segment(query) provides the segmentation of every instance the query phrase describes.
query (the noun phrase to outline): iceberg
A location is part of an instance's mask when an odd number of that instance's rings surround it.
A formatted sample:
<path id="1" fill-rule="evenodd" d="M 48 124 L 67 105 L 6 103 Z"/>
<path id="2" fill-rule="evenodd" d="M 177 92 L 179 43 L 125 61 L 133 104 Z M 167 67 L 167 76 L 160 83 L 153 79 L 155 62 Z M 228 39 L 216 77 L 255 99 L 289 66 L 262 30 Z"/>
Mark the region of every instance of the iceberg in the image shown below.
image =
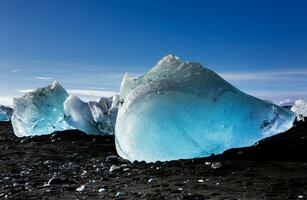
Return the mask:
<path id="1" fill-rule="evenodd" d="M 118 110 L 120 102 L 120 99 L 118 94 L 114 94 L 116 95 L 113 95 L 112 99 L 112 103 L 110 109 L 109 107 L 108 114 L 109 116 L 111 121 L 112 121 L 114 129 L 115 131 L 115 127 L 117 116 Z"/>
<path id="2" fill-rule="evenodd" d="M 296 100 L 293 106 L 291 107 L 291 111 L 295 112 L 297 115 L 297 120 L 300 121 L 300 120 L 304 121 L 304 118 L 307 117 L 307 101 L 302 99 L 298 99 L 300 100 Z"/>
<path id="3" fill-rule="evenodd" d="M 1 105 L 0 106 L 0 121 L 10 121 L 11 119 L 13 110 L 11 108 Z"/>
<path id="4" fill-rule="evenodd" d="M 27 93 L 22 97 L 14 99 L 13 104 L 13 108 L 12 123 L 15 135 L 19 137 L 27 136 L 42 135 L 49 134 L 55 131 L 60 131 L 69 129 L 73 129 L 64 119 L 64 111 L 63 104 L 68 95 L 67 91 L 58 83 L 60 82 L 55 81 L 51 85 L 41 88 L 39 88 L 31 92 Z"/>
<path id="5" fill-rule="evenodd" d="M 114 130 L 116 117 L 117 113 L 117 102 L 119 98 L 118 95 L 114 95 L 113 98 L 102 98 L 97 102 L 91 101 L 87 103 L 84 102 L 74 95 L 71 95 L 65 100 L 64 105 L 65 119 L 67 123 L 76 128 L 88 134 L 99 135 L 110 135 L 114 134 Z"/>
<path id="6" fill-rule="evenodd" d="M 295 117 L 294 113 L 286 109 L 244 93 L 237 89 L 214 72 L 201 66 L 201 64 L 190 62 L 181 62 L 177 56 L 169 55 L 159 61 L 157 65 L 146 74 L 138 78 L 133 78 L 126 74 L 122 80 L 120 92 L 119 109 L 116 124 L 115 133 L 116 149 L 120 156 L 131 161 L 135 160 L 148 162 L 195 158 L 208 156 L 220 153 L 230 148 L 249 146 L 263 138 L 277 134 L 291 128 Z"/>

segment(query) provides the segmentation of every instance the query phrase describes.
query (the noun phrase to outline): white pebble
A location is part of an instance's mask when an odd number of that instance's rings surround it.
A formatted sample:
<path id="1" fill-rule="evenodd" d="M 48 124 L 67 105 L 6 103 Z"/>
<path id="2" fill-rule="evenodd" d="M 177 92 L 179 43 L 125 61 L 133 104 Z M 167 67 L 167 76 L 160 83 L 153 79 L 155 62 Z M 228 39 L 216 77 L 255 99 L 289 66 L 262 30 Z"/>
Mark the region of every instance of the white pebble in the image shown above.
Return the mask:
<path id="1" fill-rule="evenodd" d="M 124 193 L 122 192 L 117 192 L 115 196 L 116 197 L 120 197 L 124 195 Z"/>
<path id="2" fill-rule="evenodd" d="M 76 189 L 76 191 L 81 192 L 85 189 L 85 185 L 81 185 L 80 187 Z"/>
<path id="3" fill-rule="evenodd" d="M 212 170 L 213 169 L 217 169 L 221 167 L 223 165 L 219 162 L 213 162 L 211 165 Z"/>
<path id="4" fill-rule="evenodd" d="M 106 189 L 105 188 L 101 188 L 97 191 L 100 193 L 106 192 Z"/>

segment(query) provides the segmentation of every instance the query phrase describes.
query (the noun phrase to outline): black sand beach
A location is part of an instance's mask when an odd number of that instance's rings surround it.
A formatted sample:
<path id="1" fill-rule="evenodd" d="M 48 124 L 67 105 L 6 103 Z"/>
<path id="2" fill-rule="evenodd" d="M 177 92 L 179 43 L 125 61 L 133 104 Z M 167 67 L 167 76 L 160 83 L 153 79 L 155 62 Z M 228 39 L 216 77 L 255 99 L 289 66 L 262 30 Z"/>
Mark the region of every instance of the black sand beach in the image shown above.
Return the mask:
<path id="1" fill-rule="evenodd" d="M 78 131 L 65 131 L 46 136 L 27 138 L 18 138 L 14 136 L 10 122 L 0 122 L 0 199 L 114 199 L 118 198 L 127 199 L 307 199 L 307 121 L 300 123 L 285 133 L 266 139 L 251 147 L 229 150 L 220 155 L 199 159 L 151 163 L 136 162 L 132 163 L 117 157 L 113 137 L 88 136 Z"/>

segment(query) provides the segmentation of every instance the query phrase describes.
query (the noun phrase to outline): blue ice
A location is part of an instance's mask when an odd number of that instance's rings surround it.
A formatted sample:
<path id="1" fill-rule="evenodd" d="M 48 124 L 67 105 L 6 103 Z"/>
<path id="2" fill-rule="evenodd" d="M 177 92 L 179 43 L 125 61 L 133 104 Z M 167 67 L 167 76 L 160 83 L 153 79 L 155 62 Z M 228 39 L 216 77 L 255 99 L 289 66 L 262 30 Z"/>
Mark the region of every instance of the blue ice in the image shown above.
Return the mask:
<path id="1" fill-rule="evenodd" d="M 168 55 L 158 62 L 156 66 L 145 75 L 138 78 L 131 78 L 126 74 L 121 84 L 120 99 L 121 104 L 119 108 L 115 131 L 117 152 L 122 157 L 132 161 L 136 160 L 149 162 L 203 157 L 220 153 L 230 148 L 249 146 L 262 139 L 285 131 L 291 127 L 295 117 L 294 113 L 267 101 L 262 100 L 244 93 L 233 86 L 214 72 L 202 66 L 198 63 L 188 62 L 181 62 L 179 58 L 173 55 Z"/>

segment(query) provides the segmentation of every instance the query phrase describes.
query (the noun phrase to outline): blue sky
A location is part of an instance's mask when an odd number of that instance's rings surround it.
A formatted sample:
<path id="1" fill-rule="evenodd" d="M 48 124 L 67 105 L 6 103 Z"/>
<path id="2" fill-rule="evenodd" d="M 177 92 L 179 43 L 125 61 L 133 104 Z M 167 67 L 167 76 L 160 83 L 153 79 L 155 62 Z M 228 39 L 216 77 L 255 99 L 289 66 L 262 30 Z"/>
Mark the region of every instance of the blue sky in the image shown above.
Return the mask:
<path id="1" fill-rule="evenodd" d="M 307 98 L 307 1 L 302 0 L 276 1 L 265 0 L 249 1 L 195 1 L 162 1 L 158 0 L 138 1 L 113 1 L 43 0 L 0 0 L 0 104 L 9 104 L 12 97 L 17 97 L 31 89 L 46 85 L 55 80 L 59 80 L 66 89 L 86 99 L 93 99 L 119 91 L 120 82 L 125 71 L 136 76 L 146 73 L 163 56 L 170 53 L 176 54 L 183 60 L 196 61 L 213 70 L 243 91 L 262 98 L 268 98 L 278 102 L 284 99 Z"/>

